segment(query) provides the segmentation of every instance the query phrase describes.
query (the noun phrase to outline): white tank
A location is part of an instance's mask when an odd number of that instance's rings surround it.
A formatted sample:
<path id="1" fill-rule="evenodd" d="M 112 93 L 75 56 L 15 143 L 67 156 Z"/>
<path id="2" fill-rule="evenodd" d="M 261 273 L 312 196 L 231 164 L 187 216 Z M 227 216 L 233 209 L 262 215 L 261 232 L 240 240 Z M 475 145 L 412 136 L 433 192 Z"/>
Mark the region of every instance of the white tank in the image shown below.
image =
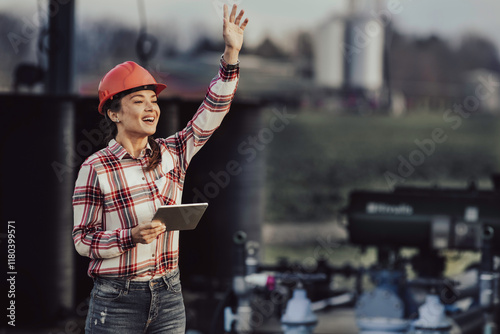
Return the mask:
<path id="1" fill-rule="evenodd" d="M 333 17 L 319 27 L 314 42 L 314 55 L 315 53 L 314 65 L 315 81 L 320 86 L 337 89 L 341 88 L 344 83 L 344 61 L 343 48 L 346 22 L 344 17 Z"/>
<path id="2" fill-rule="evenodd" d="M 378 90 L 382 88 L 383 84 L 383 64 L 384 50 L 385 28 L 384 24 L 377 18 L 366 16 L 357 16 L 350 19 L 349 30 L 347 35 L 346 52 L 347 82 L 350 87 L 371 90 Z"/>
<path id="3" fill-rule="evenodd" d="M 349 17 L 334 16 L 320 26 L 317 32 L 314 47 L 315 60 L 314 65 L 315 81 L 319 86 L 336 89 L 344 87 L 357 88 L 367 90 L 380 90 L 383 86 L 383 70 L 385 27 L 383 23 L 378 17 L 371 15 L 355 14 Z"/>

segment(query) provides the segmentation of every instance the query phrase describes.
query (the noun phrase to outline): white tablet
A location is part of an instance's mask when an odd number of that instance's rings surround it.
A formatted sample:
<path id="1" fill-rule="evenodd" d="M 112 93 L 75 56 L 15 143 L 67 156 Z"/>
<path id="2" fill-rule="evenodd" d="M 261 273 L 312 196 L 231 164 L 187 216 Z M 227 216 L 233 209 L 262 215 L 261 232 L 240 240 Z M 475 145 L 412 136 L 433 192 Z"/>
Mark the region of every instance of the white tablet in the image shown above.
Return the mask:
<path id="1" fill-rule="evenodd" d="M 194 203 L 190 204 L 168 205 L 159 207 L 152 220 L 153 221 L 159 221 L 165 224 L 167 231 L 180 230 L 194 230 L 208 206 L 208 203 Z"/>

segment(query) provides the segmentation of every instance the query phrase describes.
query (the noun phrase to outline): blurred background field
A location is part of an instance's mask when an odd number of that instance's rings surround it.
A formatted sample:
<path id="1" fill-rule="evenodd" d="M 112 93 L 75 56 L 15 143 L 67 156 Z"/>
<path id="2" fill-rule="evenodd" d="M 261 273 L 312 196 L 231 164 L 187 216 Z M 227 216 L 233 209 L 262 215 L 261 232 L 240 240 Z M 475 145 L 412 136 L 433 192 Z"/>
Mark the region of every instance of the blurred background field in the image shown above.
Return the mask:
<path id="1" fill-rule="evenodd" d="M 423 164 L 415 167 L 413 174 L 395 186 L 413 186 L 466 187 L 474 180 L 481 189 L 492 189 L 491 174 L 499 170 L 500 132 L 500 121 L 491 115 L 477 114 L 463 120 L 462 125 L 455 130 L 442 119 L 444 111 L 420 111 L 400 117 L 393 117 L 381 114 L 373 115 L 332 114 L 318 109 L 288 111 L 296 115 L 282 132 L 276 134 L 265 150 L 267 164 L 265 221 L 263 229 L 263 241 L 262 258 L 265 263 L 276 263 L 283 257 L 307 269 L 321 254 L 333 265 L 349 264 L 367 268 L 376 262 L 376 252 L 373 247 L 363 251 L 358 247 L 348 245 L 342 210 L 347 204 L 349 192 L 358 189 L 388 191 L 392 190 L 383 174 L 389 171 L 398 174 L 399 154 L 408 159 L 409 153 L 418 148 L 414 141 L 428 139 L 435 128 L 442 128 L 447 137 L 445 142 L 436 144 L 434 153 L 426 157 Z M 479 261 L 479 253 L 448 251 L 443 253 L 447 259 L 446 275 L 456 275 L 470 264 Z M 403 257 L 414 253 L 412 248 L 402 252 Z M 340 286 L 353 285 L 352 281 L 337 282 Z"/>
<path id="2" fill-rule="evenodd" d="M 326 259 L 333 266 L 349 265 L 363 270 L 382 261 L 376 252 L 385 246 L 365 247 L 350 241 L 343 212 L 354 190 L 389 192 L 400 186 L 468 188 L 474 181 L 481 190 L 492 190 L 491 174 L 500 172 L 500 71 L 498 21 L 500 2 L 493 0 L 462 1 L 450 0 L 324 0 L 304 1 L 225 0 L 37 1 L 1 0 L 0 5 L 0 25 L 5 38 L 0 39 L 0 100 L 4 112 L 2 157 L 16 161 L 3 164 L 1 212 L 4 221 L 17 220 L 19 324 L 37 327 L 73 315 L 83 319 L 92 281 L 87 275 L 88 260 L 76 254 L 71 238 L 72 220 L 71 196 L 81 161 L 105 143 L 98 143 L 97 87 L 102 76 L 114 65 L 129 60 L 138 62 L 168 87 L 159 99 L 165 122 L 156 136 L 166 136 L 183 127 L 194 113 L 215 73 L 224 46 L 221 35 L 222 4 L 237 3 L 250 19 L 240 57 L 240 82 L 228 117 L 192 163 L 184 188 L 184 203 L 191 202 L 201 194 L 211 205 L 196 231 L 181 234 L 183 287 L 212 304 L 187 305 L 196 319 L 210 318 L 217 296 L 241 269 L 233 258 L 243 253 L 233 237 L 243 230 L 251 241 L 260 241 L 260 264 L 275 264 L 286 258 L 299 273 L 313 269 L 318 259 Z M 447 259 L 442 275 L 456 275 L 480 259 L 480 249 L 473 251 L 439 250 Z M 222 180 L 228 162 L 246 160 L 239 175 Z M 331 289 L 353 288 L 352 279 L 336 274 Z M 19 155 L 19 147 L 32 147 L 34 138 L 44 143 L 44 149 Z M 407 259 L 415 255 L 417 250 L 403 247 L 398 254 Z M 32 210 L 25 210 L 26 188 L 31 190 Z M 257 153 L 251 158 L 240 151 L 240 145 Z M 422 152 L 421 142 L 431 143 L 432 153 Z M 442 143 L 431 141 L 436 130 L 441 132 Z M 275 121 L 279 113 L 291 116 L 281 123 Z M 496 204 L 486 206 L 498 219 Z M 421 163 L 408 165 L 411 158 L 422 157 Z M 467 109 L 462 114 L 449 111 L 459 107 Z M 365 288 L 374 287 L 365 274 Z M 408 265 L 409 278 L 415 274 Z M 461 210 L 453 219 L 462 219 Z M 33 249 L 45 250 L 34 255 Z"/>
<path id="3" fill-rule="evenodd" d="M 442 119 L 445 110 L 416 112 L 400 117 L 392 117 L 384 115 L 371 115 L 367 116 L 339 114 L 335 115 L 313 109 L 291 111 L 297 114 L 282 132 L 276 134 L 266 150 L 267 167 L 266 186 L 266 222 L 273 223 L 296 221 L 327 221 L 335 219 L 347 202 L 349 192 L 355 189 L 392 190 L 384 174 L 388 171 L 398 175 L 399 155 L 407 160 L 412 151 L 420 149 L 414 142 L 430 139 L 433 129 L 441 128 L 448 139 L 436 144 L 434 153 L 426 157 L 421 166 L 415 166 L 415 170 L 401 185 L 465 187 L 471 181 L 478 181 L 481 188 L 492 188 L 490 176 L 500 168 L 500 121 L 494 116 L 482 114 L 472 115 L 455 130 Z"/>

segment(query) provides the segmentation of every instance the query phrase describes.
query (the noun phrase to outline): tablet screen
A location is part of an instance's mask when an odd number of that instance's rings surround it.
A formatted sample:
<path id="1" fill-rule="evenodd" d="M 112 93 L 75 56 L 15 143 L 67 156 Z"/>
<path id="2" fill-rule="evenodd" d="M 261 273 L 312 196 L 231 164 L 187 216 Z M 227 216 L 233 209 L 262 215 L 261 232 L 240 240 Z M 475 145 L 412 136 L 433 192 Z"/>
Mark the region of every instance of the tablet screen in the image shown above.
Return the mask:
<path id="1" fill-rule="evenodd" d="M 194 203 L 190 204 L 168 205 L 159 207 L 152 220 L 162 222 L 166 227 L 168 231 L 179 230 L 191 230 L 195 229 L 206 209 L 209 203 Z"/>

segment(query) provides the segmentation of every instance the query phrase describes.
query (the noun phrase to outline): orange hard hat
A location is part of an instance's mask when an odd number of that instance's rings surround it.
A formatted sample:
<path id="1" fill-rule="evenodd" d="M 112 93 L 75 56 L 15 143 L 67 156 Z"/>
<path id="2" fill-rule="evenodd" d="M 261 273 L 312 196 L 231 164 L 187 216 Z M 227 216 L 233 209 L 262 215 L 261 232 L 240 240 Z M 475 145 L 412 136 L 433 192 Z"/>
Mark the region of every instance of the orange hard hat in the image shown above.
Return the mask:
<path id="1" fill-rule="evenodd" d="M 152 86 L 157 95 L 166 88 L 165 84 L 158 83 L 148 71 L 133 61 L 127 61 L 116 66 L 112 69 L 101 79 L 98 90 L 100 104 L 99 102 L 98 110 L 101 114 L 105 114 L 102 109 L 105 102 L 113 98 L 116 94 L 128 91 L 129 90 L 144 87 L 144 89 L 150 89 L 152 88 L 147 86 Z"/>

